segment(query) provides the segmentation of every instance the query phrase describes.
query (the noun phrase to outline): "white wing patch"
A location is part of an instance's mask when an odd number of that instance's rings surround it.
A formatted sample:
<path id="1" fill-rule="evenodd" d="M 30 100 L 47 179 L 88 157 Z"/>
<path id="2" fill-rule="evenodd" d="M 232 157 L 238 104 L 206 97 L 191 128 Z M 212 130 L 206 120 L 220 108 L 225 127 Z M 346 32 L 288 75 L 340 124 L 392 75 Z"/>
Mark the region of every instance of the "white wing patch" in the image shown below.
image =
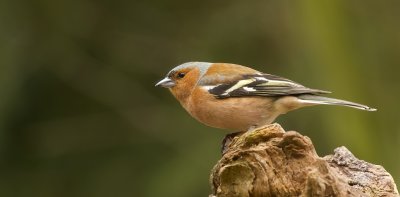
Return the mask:
<path id="1" fill-rule="evenodd" d="M 298 87 L 302 87 L 302 85 L 299 85 L 299 84 L 287 81 L 279 80 L 267 80 L 267 82 L 265 83 L 259 84 L 259 86 L 289 86 Z"/>
<path id="2" fill-rule="evenodd" d="M 202 88 L 207 91 L 208 91 L 218 86 L 219 85 L 216 85 L 212 86 L 201 86 L 201 88 Z"/>
<path id="3" fill-rule="evenodd" d="M 251 78 L 249 79 L 241 80 L 239 81 L 234 85 L 230 88 L 225 91 L 222 95 L 227 95 L 231 92 L 236 90 L 253 82 L 257 80 L 252 78 Z"/>
<path id="4" fill-rule="evenodd" d="M 251 87 L 243 87 L 244 90 L 249 92 L 253 92 L 257 90 Z"/>
<path id="5" fill-rule="evenodd" d="M 253 77 L 257 80 L 264 81 L 269 81 L 269 80 L 263 77 Z"/>

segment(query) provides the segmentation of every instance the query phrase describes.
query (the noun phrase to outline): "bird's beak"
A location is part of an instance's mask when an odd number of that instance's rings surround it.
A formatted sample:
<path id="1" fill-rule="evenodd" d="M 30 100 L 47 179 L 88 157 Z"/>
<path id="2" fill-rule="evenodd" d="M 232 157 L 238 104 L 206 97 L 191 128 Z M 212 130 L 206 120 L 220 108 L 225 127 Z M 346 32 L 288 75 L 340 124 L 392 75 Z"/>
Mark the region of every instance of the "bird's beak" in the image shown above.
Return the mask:
<path id="1" fill-rule="evenodd" d="M 160 86 L 166 88 L 170 88 L 176 85 L 174 81 L 167 77 L 165 78 L 160 81 L 155 85 L 156 87 Z"/>

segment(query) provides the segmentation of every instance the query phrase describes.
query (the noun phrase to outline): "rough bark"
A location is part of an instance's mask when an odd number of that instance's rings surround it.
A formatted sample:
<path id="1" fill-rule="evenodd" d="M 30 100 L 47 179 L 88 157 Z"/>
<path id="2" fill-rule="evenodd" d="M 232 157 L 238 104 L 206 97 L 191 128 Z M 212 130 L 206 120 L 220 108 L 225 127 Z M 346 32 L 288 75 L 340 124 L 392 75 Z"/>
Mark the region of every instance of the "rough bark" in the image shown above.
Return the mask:
<path id="1" fill-rule="evenodd" d="M 210 180 L 213 194 L 209 196 L 226 197 L 306 196 L 399 196 L 396 186 L 390 174 L 381 166 L 368 163 L 358 159 L 345 147 L 336 148 L 333 155 L 329 155 L 322 158 L 318 156 L 310 139 L 294 131 L 285 132 L 279 124 L 272 124 L 235 137 L 230 142 L 225 153 L 212 170 Z"/>

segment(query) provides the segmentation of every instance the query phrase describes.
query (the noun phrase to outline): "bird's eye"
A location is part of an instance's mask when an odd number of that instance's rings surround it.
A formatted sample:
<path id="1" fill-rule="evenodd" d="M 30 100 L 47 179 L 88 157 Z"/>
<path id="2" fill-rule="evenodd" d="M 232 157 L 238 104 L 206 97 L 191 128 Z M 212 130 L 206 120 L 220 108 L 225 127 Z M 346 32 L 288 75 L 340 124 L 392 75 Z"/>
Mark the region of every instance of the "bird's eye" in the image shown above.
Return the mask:
<path id="1" fill-rule="evenodd" d="M 181 73 L 183 72 L 177 74 L 178 79 L 179 78 L 184 78 L 185 77 L 185 73 Z"/>

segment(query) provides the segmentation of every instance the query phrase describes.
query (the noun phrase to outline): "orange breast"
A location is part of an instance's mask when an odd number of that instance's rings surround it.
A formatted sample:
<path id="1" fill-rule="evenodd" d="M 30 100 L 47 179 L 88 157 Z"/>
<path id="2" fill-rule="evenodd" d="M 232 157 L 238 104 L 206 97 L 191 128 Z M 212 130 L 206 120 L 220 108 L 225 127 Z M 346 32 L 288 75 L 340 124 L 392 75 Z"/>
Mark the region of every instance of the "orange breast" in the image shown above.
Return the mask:
<path id="1" fill-rule="evenodd" d="M 216 99 L 213 95 L 209 94 L 206 90 L 198 88 L 192 93 L 187 105 L 183 107 L 196 119 L 206 125 L 213 127 L 231 130 L 232 131 L 247 131 L 250 127 L 259 126 L 271 123 L 279 114 L 274 113 L 274 111 L 271 98 L 259 97 L 240 97 L 221 99 Z"/>

